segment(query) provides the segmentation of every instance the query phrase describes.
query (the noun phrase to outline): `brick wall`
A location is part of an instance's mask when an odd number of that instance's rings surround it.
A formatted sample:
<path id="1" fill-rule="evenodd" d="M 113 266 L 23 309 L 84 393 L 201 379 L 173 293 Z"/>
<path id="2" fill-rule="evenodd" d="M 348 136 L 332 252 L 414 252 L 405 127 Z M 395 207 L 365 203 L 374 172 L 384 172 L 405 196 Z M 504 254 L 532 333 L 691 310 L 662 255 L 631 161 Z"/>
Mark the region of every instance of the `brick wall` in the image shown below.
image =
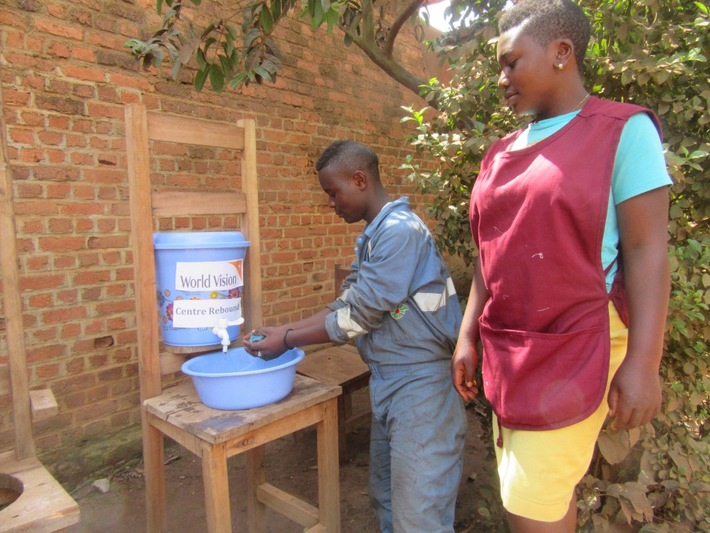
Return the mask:
<path id="1" fill-rule="evenodd" d="M 51 386 L 60 406 L 59 415 L 33 425 L 39 454 L 61 480 L 73 476 L 80 461 L 66 461 L 136 429 L 139 423 L 134 296 L 123 116 L 125 103 L 142 102 L 151 109 L 230 122 L 249 115 L 257 120 L 265 315 L 270 324 L 300 318 L 322 307 L 332 297 L 333 264 L 350 262 L 354 240 L 363 225 L 348 226 L 331 214 L 312 167 L 321 150 L 335 138 L 349 138 L 369 144 L 380 154 L 384 180 L 392 195 L 413 194 L 397 167 L 410 150 L 402 138 L 401 105 L 425 105 L 382 73 L 358 49 L 345 49 L 341 36 L 310 32 L 309 25 L 290 20 L 278 33 L 286 67 L 275 86 L 253 86 L 241 93 L 196 93 L 188 82 L 170 82 L 168 70 L 143 72 L 123 46 L 127 38 L 146 35 L 156 22 L 152 0 L 0 0 L 0 67 L 10 171 L 13 176 L 21 289 L 31 388 Z M 229 186 L 235 163 L 223 154 L 197 148 L 155 145 L 154 170 L 166 180 L 206 189 Z M 15 445 L 9 396 L 0 397 L 0 451 Z M 188 221 L 171 221 L 172 227 L 223 229 L 229 221 L 206 217 Z M 403 60 L 413 66 L 422 64 L 422 50 L 410 35 Z M 7 358 L 7 343 L 3 327 L 0 331 L 0 364 Z"/>

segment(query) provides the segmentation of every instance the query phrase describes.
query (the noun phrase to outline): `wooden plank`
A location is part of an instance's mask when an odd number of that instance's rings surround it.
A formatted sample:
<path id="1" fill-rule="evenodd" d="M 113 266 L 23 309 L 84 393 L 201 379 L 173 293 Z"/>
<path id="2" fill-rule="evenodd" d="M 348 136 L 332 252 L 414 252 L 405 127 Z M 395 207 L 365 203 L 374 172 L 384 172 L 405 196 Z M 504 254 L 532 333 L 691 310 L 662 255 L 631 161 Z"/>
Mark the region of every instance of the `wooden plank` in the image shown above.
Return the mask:
<path id="1" fill-rule="evenodd" d="M 152 193 L 152 204 L 153 214 L 158 217 L 183 216 L 217 214 L 243 214 L 246 210 L 246 198 L 244 194 L 237 192 L 193 192 L 166 191 Z"/>
<path id="2" fill-rule="evenodd" d="M 141 415 L 143 442 L 143 451 L 146 509 L 146 533 L 163 533 L 167 531 L 167 517 L 166 486 L 164 471 L 164 441 L 163 434 L 150 424 L 150 420 L 143 409 Z"/>
<path id="3" fill-rule="evenodd" d="M 241 126 L 232 124 L 222 123 L 202 119 L 180 116 L 168 115 L 162 112 L 151 111 L 147 113 L 148 123 L 148 135 L 150 139 L 177 143 L 228 148 L 240 150 L 244 149 L 243 132 Z"/>
<path id="4" fill-rule="evenodd" d="M 159 336 L 153 242 L 148 121 L 146 107 L 141 104 L 129 104 L 125 109 L 125 121 L 129 199 L 131 218 L 131 233 L 136 301 L 136 315 L 138 342 L 137 346 L 140 390 L 141 399 L 151 398 L 161 393 L 161 378 L 159 354 Z M 163 435 L 149 423 L 143 409 L 142 418 L 143 452 L 145 468 L 147 531 L 151 533 L 161 533 L 165 531 L 167 522 Z"/>
<path id="5" fill-rule="evenodd" d="M 261 502 L 258 497 L 258 487 L 265 483 L 266 479 L 264 466 L 265 452 L 265 446 L 258 446 L 246 452 L 246 464 L 247 484 L 246 488 L 247 510 L 247 531 L 250 533 L 262 532 L 266 530 L 266 505 Z"/>
<path id="6" fill-rule="evenodd" d="M 324 525 L 319 523 L 312 527 L 304 530 L 304 533 L 329 533 L 327 527 Z"/>
<path id="7" fill-rule="evenodd" d="M 366 386 L 369 379 L 370 373 L 368 366 L 363 361 L 355 347 L 347 345 L 329 347 L 307 354 L 302 361 L 298 363 L 297 368 L 298 373 L 326 383 L 340 385 L 346 390 L 350 388 L 351 383 L 358 382 L 362 387 Z"/>
<path id="8" fill-rule="evenodd" d="M 138 356 L 141 400 L 161 394 L 161 377 L 159 361 L 159 332 L 157 316 L 157 306 L 152 220 L 148 130 L 147 113 L 144 105 L 138 104 L 130 104 L 125 108 L 128 180 L 130 194 L 131 232 L 133 255 L 136 302 L 138 344 Z"/>
<path id="9" fill-rule="evenodd" d="M 39 420 L 57 415 L 59 410 L 56 399 L 51 389 L 47 388 L 46 389 L 34 390 L 30 391 L 30 398 L 33 420 Z"/>
<path id="10" fill-rule="evenodd" d="M 256 144 L 256 124 L 254 119 L 244 119 L 238 122 L 244 128 L 244 151 L 241 163 L 242 171 L 242 189 L 246 197 L 247 211 L 241 222 L 241 229 L 246 238 L 250 243 L 244 264 L 246 285 L 245 290 L 245 320 L 244 331 L 248 331 L 263 325 L 262 308 L 263 310 L 261 270 L 261 252 L 259 228 L 259 207 L 257 173 Z"/>
<path id="11" fill-rule="evenodd" d="M 0 364 L 0 396 L 9 395 L 11 392 L 10 373 L 10 369 L 8 364 Z"/>
<path id="12" fill-rule="evenodd" d="M 164 375 L 175 373 L 181 370 L 182 365 L 186 360 L 186 358 L 178 354 L 166 351 L 162 351 L 164 352 L 160 352 L 160 364 L 161 374 Z"/>
<path id="13" fill-rule="evenodd" d="M 317 425 L 318 480 L 319 514 L 319 523 L 324 524 L 330 533 L 339 533 L 341 528 L 340 517 L 339 455 L 338 444 L 338 433 L 337 402 L 333 400 L 324 404 L 324 417 L 322 422 Z"/>
<path id="14" fill-rule="evenodd" d="M 322 406 L 318 404 L 298 411 L 284 418 L 277 420 L 234 438 L 228 442 L 228 454 L 230 457 L 258 447 L 316 424 L 322 419 Z"/>
<path id="15" fill-rule="evenodd" d="M 0 250 L 0 270 L 3 283 L 3 302 L 10 374 L 10 386 L 12 393 L 14 427 L 15 431 L 15 447 L 18 458 L 25 458 L 34 456 L 36 452 L 32 431 L 29 392 L 29 380 L 26 365 L 26 357 L 23 326 L 23 316 L 19 285 L 19 275 L 12 179 L 8 165 L 6 131 L 2 90 L 0 84 Z"/>
<path id="16" fill-rule="evenodd" d="M 146 411 L 157 418 L 168 421 L 179 430 L 183 430 L 195 435 L 207 442 L 223 442 L 278 420 L 282 421 L 290 416 L 328 399 L 337 397 L 341 392 L 341 387 L 321 383 L 308 377 L 296 375 L 293 389 L 287 397 L 275 403 L 254 409 L 227 411 L 210 409 L 200 402 L 191 380 L 165 390 L 162 395 L 146 400 L 144 404 Z"/>
<path id="17" fill-rule="evenodd" d="M 207 522 L 207 532 L 212 533 L 223 533 L 232 531 L 227 465 L 227 457 L 224 446 L 218 445 L 205 445 L 202 454 L 202 470 L 205 495 L 205 506 Z"/>
<path id="18" fill-rule="evenodd" d="M 309 504 L 301 499 L 278 488 L 268 483 L 263 483 L 257 487 L 257 495 L 260 501 L 268 507 L 276 511 L 306 528 L 310 528 L 316 525 L 319 520 L 319 515 L 318 508 Z"/>
<path id="19" fill-rule="evenodd" d="M 19 461 L 16 461 L 14 452 L 8 452 L 0 455 L 0 473 L 9 475 L 18 480 L 24 488 L 23 493 L 11 504 L 0 513 L 0 533 L 7 533 L 25 531 L 35 533 L 49 533 L 62 530 L 80 521 L 80 513 L 79 506 L 37 459 L 33 457 Z"/>
<path id="20" fill-rule="evenodd" d="M 153 416 L 149 412 L 145 415 L 151 426 L 151 428 L 170 438 L 192 453 L 199 457 L 201 453 L 203 442 L 199 437 L 188 433 L 181 428 L 179 428 L 167 421 Z"/>

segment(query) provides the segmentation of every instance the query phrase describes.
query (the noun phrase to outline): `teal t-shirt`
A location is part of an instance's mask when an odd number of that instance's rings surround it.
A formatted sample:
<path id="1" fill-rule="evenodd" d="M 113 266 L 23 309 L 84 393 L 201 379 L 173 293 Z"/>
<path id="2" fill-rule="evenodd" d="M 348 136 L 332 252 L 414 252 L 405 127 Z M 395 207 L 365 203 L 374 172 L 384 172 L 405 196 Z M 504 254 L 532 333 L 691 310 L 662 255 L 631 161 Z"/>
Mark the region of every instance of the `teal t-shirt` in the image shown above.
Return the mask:
<path id="1" fill-rule="evenodd" d="M 610 291 L 613 279 L 617 269 L 615 261 L 618 255 L 619 239 L 619 230 L 615 206 L 631 198 L 657 188 L 670 185 L 672 181 L 667 171 L 661 141 L 655 126 L 647 113 L 639 113 L 632 116 L 625 125 L 620 138 L 613 169 L 611 191 L 602 246 L 601 261 L 604 269 L 612 265 L 606 277 L 607 290 Z M 512 148 L 519 149 L 538 142 L 559 130 L 572 120 L 580 111 L 576 111 L 567 114 L 531 123 L 516 140 Z"/>

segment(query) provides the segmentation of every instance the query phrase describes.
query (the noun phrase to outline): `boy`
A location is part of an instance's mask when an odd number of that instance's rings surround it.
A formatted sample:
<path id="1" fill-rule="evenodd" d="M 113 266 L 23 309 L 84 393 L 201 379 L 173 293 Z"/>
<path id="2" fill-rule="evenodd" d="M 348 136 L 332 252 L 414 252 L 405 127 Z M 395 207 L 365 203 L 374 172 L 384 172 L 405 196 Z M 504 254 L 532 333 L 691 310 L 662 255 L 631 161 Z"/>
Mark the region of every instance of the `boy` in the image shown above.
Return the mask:
<path id="1" fill-rule="evenodd" d="M 409 208 L 407 198 L 392 201 L 380 181 L 378 157 L 370 148 L 352 141 L 336 141 L 327 148 L 316 163 L 320 185 L 328 196 L 328 205 L 348 223 L 367 222 L 357 241 L 356 256 L 339 298 L 322 311 L 306 319 L 274 328 L 261 328 L 251 333 L 266 335 L 264 340 L 252 343 L 246 336 L 243 343 L 250 353 L 272 358 L 292 347 L 329 342 L 343 343 L 355 337 L 360 354 L 371 370 L 369 386 L 372 410 L 369 475 L 369 493 L 383 533 L 416 533 L 453 532 L 455 504 L 462 468 L 462 458 L 466 421 L 463 402 L 451 385 L 449 367 L 461 320 L 460 307 L 450 275 L 428 229 Z"/>
<path id="2" fill-rule="evenodd" d="M 568 0 L 521 0 L 502 14 L 497 54 L 501 72 L 498 83 L 510 108 L 518 115 L 534 115 L 534 122 L 496 142 L 485 156 L 472 194 L 470 212 L 472 233 L 480 252 L 470 295 L 452 365 L 452 381 L 462 397 L 471 400 L 478 391 L 473 378 L 478 359 L 477 341 L 482 341 L 484 390 L 494 409 L 494 435 L 502 497 L 512 532 L 574 532 L 576 524 L 575 487 L 589 466 L 598 434 L 608 413 L 614 430 L 646 425 L 659 411 L 661 399 L 659 375 L 670 281 L 667 248 L 668 190 L 670 179 L 666 171 L 656 116 L 646 108 L 592 98 L 584 88 L 581 71 L 591 29 L 582 8 Z"/>

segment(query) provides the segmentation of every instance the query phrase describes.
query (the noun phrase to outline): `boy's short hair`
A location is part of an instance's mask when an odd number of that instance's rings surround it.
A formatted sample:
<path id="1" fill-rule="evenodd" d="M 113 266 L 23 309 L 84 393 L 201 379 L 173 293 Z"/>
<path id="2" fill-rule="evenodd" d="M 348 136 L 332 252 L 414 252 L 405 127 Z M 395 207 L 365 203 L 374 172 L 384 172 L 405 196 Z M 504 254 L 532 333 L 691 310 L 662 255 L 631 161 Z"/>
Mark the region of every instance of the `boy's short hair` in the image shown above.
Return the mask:
<path id="1" fill-rule="evenodd" d="M 591 33 L 591 28 L 589 20 L 580 6 L 571 0 L 519 0 L 509 8 L 504 10 L 499 21 L 499 32 L 504 33 L 525 23 L 524 35 L 529 35 L 543 46 L 558 38 L 569 38 L 573 43 L 577 65 L 580 72 L 582 71 L 583 63 Z"/>
<path id="2" fill-rule="evenodd" d="M 324 168 L 331 165 L 340 165 L 353 172 L 357 170 L 365 171 L 375 178 L 379 179 L 379 162 L 378 157 L 372 149 L 364 145 L 354 141 L 344 140 L 340 140 L 334 142 L 325 149 L 317 161 L 315 167 L 319 172 Z"/>

